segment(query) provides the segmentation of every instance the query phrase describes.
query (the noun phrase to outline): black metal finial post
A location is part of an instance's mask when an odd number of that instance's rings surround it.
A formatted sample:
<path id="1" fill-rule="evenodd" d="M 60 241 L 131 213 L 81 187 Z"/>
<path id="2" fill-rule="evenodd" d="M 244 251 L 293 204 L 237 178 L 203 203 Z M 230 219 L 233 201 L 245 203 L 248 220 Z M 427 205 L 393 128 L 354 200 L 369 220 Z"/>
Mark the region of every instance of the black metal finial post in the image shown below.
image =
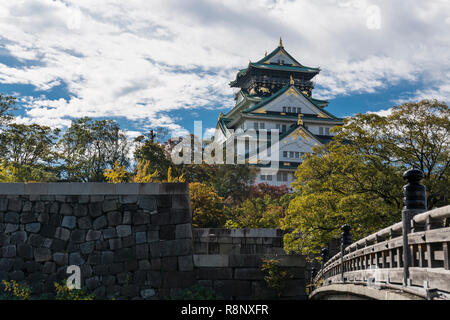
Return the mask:
<path id="1" fill-rule="evenodd" d="M 326 262 L 328 261 L 329 257 L 328 258 L 329 251 L 327 247 L 323 247 L 325 248 L 322 248 L 321 253 L 322 262 L 321 267 L 323 269 Z"/>
<path id="2" fill-rule="evenodd" d="M 341 235 L 341 278 L 343 282 L 344 280 L 344 274 L 345 270 L 344 265 L 344 258 L 345 248 L 352 244 L 352 235 L 350 231 L 351 231 L 351 226 L 350 226 L 346 224 L 341 227 L 342 232 Z"/>
<path id="3" fill-rule="evenodd" d="M 403 263 L 404 275 L 403 284 L 407 287 L 409 276 L 409 269 L 411 261 L 411 252 L 408 241 L 408 235 L 411 231 L 411 221 L 414 216 L 427 210 L 426 191 L 426 187 L 419 182 L 424 178 L 424 174 L 421 170 L 412 168 L 403 174 L 403 177 L 407 183 L 403 188 L 403 208 L 402 212 L 403 232 Z"/>

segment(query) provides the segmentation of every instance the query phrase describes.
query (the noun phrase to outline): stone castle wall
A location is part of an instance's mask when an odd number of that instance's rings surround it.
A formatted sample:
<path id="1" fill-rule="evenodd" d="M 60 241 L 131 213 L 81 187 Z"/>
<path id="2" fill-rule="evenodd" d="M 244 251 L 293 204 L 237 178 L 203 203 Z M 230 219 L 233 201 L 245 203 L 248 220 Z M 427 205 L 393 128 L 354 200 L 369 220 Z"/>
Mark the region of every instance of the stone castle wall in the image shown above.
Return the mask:
<path id="1" fill-rule="evenodd" d="M 305 299 L 305 259 L 299 256 L 287 256 L 282 249 L 282 233 L 277 229 L 192 229 L 192 220 L 188 184 L 169 184 L 46 183 L 14 184 L 0 184 L 0 280 L 13 280 L 24 282 L 32 288 L 33 293 L 51 298 L 55 291 L 54 282 L 60 283 L 68 278 L 67 267 L 71 265 L 81 266 L 81 286 L 94 293 L 97 298 L 162 299 L 178 296 L 182 289 L 198 284 L 214 289 L 216 293 L 226 299 L 253 299 L 274 297 L 274 292 L 267 288 L 261 268 L 262 259 L 280 259 L 280 269 L 288 272 L 288 280 L 282 298 Z"/>
<path id="2" fill-rule="evenodd" d="M 281 230 L 271 229 L 225 229 L 202 228 L 193 230 L 194 252 L 194 262 L 196 277 L 201 285 L 212 288 L 220 295 L 225 298 L 244 299 L 270 299 L 276 297 L 276 292 L 268 287 L 264 279 L 265 274 L 261 269 L 263 259 L 274 259 L 279 260 L 279 269 L 287 273 L 285 288 L 282 292 L 281 299 L 306 299 L 305 290 L 305 270 L 306 262 L 304 256 L 294 255 L 287 255 L 283 249 L 283 234 Z"/>
<path id="3" fill-rule="evenodd" d="M 81 266 L 82 285 L 101 298 L 125 297 L 130 298 L 167 298 L 174 292 L 195 283 L 192 255 L 191 215 L 187 184 L 129 184 L 73 183 L 19 184 L 0 184 L 0 279 L 24 281 L 38 294 L 50 294 L 55 292 L 54 283 L 67 279 L 66 269 L 70 265 Z"/>

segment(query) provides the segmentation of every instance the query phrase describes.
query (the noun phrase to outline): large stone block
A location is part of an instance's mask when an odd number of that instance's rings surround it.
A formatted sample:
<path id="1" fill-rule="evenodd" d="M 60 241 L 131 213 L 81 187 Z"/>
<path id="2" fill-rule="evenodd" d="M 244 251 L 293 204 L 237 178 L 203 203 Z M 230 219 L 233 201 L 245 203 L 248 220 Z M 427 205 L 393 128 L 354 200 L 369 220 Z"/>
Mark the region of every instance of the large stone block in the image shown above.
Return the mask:
<path id="1" fill-rule="evenodd" d="M 194 265 L 194 266 L 199 267 L 228 267 L 230 264 L 228 255 L 193 255 Z"/>
<path id="2" fill-rule="evenodd" d="M 234 274 L 235 279 L 250 280 L 263 280 L 264 278 L 264 274 L 260 268 L 236 268 L 235 271 L 235 276 Z"/>
<path id="3" fill-rule="evenodd" d="M 52 256 L 51 250 L 47 248 L 35 248 L 34 251 L 35 262 L 43 262 L 51 260 Z"/>
<path id="4" fill-rule="evenodd" d="M 176 225 L 176 229 L 175 234 L 176 239 L 191 239 L 192 237 L 192 227 L 190 223 L 186 223 L 188 224 L 182 224 Z"/>
<path id="5" fill-rule="evenodd" d="M 17 247 L 17 255 L 25 259 L 32 259 L 33 257 L 33 248 L 31 245 L 27 244 L 19 244 Z"/>
<path id="6" fill-rule="evenodd" d="M 77 219 L 78 221 L 78 228 L 81 229 L 88 229 L 92 228 L 92 222 L 90 217 L 86 216 L 85 217 L 81 217 Z"/>
<path id="7" fill-rule="evenodd" d="M 195 272 L 191 271 L 192 272 L 162 272 L 163 282 L 163 284 L 162 284 L 164 288 L 184 288 L 189 287 L 196 283 L 196 281 Z"/>
<path id="8" fill-rule="evenodd" d="M 109 239 L 116 238 L 117 236 L 117 232 L 115 228 L 111 227 L 109 228 L 107 228 L 102 231 L 104 239 Z"/>
<path id="9" fill-rule="evenodd" d="M 177 257 L 164 257 L 162 258 L 161 259 L 161 270 L 164 272 L 173 271 L 177 271 L 177 265 L 178 261 Z"/>
<path id="10" fill-rule="evenodd" d="M 115 200 L 105 200 L 103 203 L 102 208 L 104 212 L 117 211 L 119 209 L 119 205 L 117 201 Z"/>
<path id="11" fill-rule="evenodd" d="M 53 254 L 53 260 L 58 266 L 62 266 L 67 265 L 69 260 L 69 256 L 68 253 L 67 253 L 58 252 Z"/>
<path id="12" fill-rule="evenodd" d="M 80 245 L 80 249 L 82 254 L 89 254 L 93 252 L 95 247 L 95 242 L 93 241 L 88 241 L 90 242 L 85 242 L 81 244 Z"/>
<path id="13" fill-rule="evenodd" d="M 24 224 L 35 222 L 37 221 L 38 215 L 37 213 L 33 212 L 29 211 L 31 212 L 23 212 L 20 216 L 20 221 L 23 225 Z"/>
<path id="14" fill-rule="evenodd" d="M 107 217 L 109 226 L 116 226 L 121 224 L 122 222 L 122 216 L 121 212 L 117 211 L 111 211 L 107 213 Z"/>
<path id="15" fill-rule="evenodd" d="M 0 212 L 2 212 L 7 211 L 8 205 L 8 199 L 3 198 L 1 199 L 0 200 Z"/>
<path id="16" fill-rule="evenodd" d="M 72 230 L 76 227 L 77 222 L 77 218 L 74 216 L 64 216 L 62 222 L 61 226 L 66 228 Z"/>
<path id="17" fill-rule="evenodd" d="M 89 230 L 87 233 L 86 237 L 86 241 L 95 241 L 100 239 L 102 234 L 101 231 L 93 230 Z"/>
<path id="18" fill-rule="evenodd" d="M 150 223 L 150 214 L 142 212 L 133 212 L 132 217 L 132 223 L 135 225 L 142 225 Z"/>
<path id="19" fill-rule="evenodd" d="M 101 216 L 97 218 L 96 218 L 93 223 L 93 228 L 97 230 L 101 229 L 107 226 L 107 220 L 105 216 Z"/>
<path id="20" fill-rule="evenodd" d="M 120 225 L 116 227 L 117 235 L 122 238 L 131 235 L 132 229 L 131 231 L 131 226 L 127 225 Z"/>
<path id="21" fill-rule="evenodd" d="M 192 255 L 188 255 L 186 256 L 179 256 L 178 259 L 178 270 L 181 271 L 192 271 L 194 270 L 193 257 Z"/>
<path id="22" fill-rule="evenodd" d="M 12 233 L 18 230 L 19 228 L 19 224 L 7 223 L 5 227 L 4 233 Z"/>
<path id="23" fill-rule="evenodd" d="M 13 244 L 24 244 L 27 240 L 28 237 L 26 232 L 24 231 L 17 231 L 12 234 L 10 238 L 10 243 Z"/>
<path id="24" fill-rule="evenodd" d="M 86 234 L 86 230 L 73 230 L 71 234 L 70 241 L 74 242 L 75 243 L 83 243 L 85 240 Z"/>
<path id="25" fill-rule="evenodd" d="M 60 228 L 56 228 L 55 237 L 56 238 L 65 241 L 69 240 L 70 236 L 70 231 L 68 229 L 59 227 Z"/>
<path id="26" fill-rule="evenodd" d="M 88 215 L 88 208 L 86 204 L 74 204 L 73 208 L 73 212 L 75 216 L 79 217 L 83 217 Z M 85 195 L 84 197 L 86 197 Z"/>
<path id="27" fill-rule="evenodd" d="M 7 212 L 4 216 L 4 221 L 5 223 L 18 224 L 20 221 L 19 214 L 16 212 Z M 11 199 L 10 202 L 12 201 Z M 12 200 L 15 201 L 17 200 Z"/>
<path id="28" fill-rule="evenodd" d="M 89 204 L 89 215 L 93 217 L 94 218 L 101 216 L 103 214 L 102 207 L 102 202 L 94 202 Z"/>
<path id="29" fill-rule="evenodd" d="M 176 240 L 161 241 L 160 243 L 161 249 L 161 255 L 162 257 L 169 256 L 179 256 L 188 255 L 192 254 L 192 243 L 190 240 L 186 239 L 178 239 Z"/>
<path id="30" fill-rule="evenodd" d="M 142 244 L 147 242 L 147 234 L 144 230 L 144 232 L 136 232 L 135 236 L 136 238 L 136 244 Z"/>
<path id="31" fill-rule="evenodd" d="M 67 203 L 62 203 L 60 207 L 60 214 L 64 215 L 65 216 L 69 216 L 73 214 L 73 209 L 71 205 Z"/>
<path id="32" fill-rule="evenodd" d="M 20 212 L 22 208 L 23 202 L 21 199 L 9 199 L 8 204 L 8 209 L 9 211 Z"/>
<path id="33" fill-rule="evenodd" d="M 160 240 L 175 240 L 176 234 L 176 225 L 163 225 L 160 227 L 159 236 Z"/>
<path id="34" fill-rule="evenodd" d="M 233 269 L 231 268 L 219 267 L 220 268 L 203 267 L 199 267 L 201 268 L 196 268 L 197 275 L 197 279 L 204 280 L 221 280 L 232 279 L 233 277 Z"/>
<path id="35" fill-rule="evenodd" d="M 137 203 L 138 203 L 139 208 L 149 211 L 153 211 L 157 209 L 157 199 L 153 196 L 140 196 Z"/>
<path id="36" fill-rule="evenodd" d="M 0 272 L 9 272 L 13 267 L 14 263 L 14 259 L 10 258 L 0 258 Z"/>
<path id="37" fill-rule="evenodd" d="M 12 258 L 16 256 L 16 245 L 8 245 L 3 247 L 2 248 L 2 257 L 5 258 Z"/>
<path id="38" fill-rule="evenodd" d="M 260 255 L 240 254 L 238 255 L 229 255 L 229 263 L 230 267 L 260 267 L 262 263 Z"/>
<path id="39" fill-rule="evenodd" d="M 243 280 L 215 280 L 213 283 L 213 287 L 216 292 L 220 295 L 227 299 L 234 297 L 249 297 L 251 294 L 251 282 Z"/>

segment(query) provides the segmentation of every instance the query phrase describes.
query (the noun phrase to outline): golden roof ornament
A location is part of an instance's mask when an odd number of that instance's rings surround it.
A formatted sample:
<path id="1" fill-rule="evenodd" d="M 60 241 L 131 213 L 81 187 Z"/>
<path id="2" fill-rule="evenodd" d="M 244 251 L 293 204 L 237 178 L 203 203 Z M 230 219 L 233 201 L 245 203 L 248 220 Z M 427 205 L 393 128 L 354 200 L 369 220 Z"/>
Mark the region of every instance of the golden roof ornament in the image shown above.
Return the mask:
<path id="1" fill-rule="evenodd" d="M 295 80 L 294 82 L 292 75 L 290 75 L 290 85 L 294 85 L 295 84 Z"/>
<path id="2" fill-rule="evenodd" d="M 279 47 L 283 47 L 283 44 L 282 39 L 280 36 Z"/>
<path id="3" fill-rule="evenodd" d="M 218 118 L 219 121 L 223 116 L 223 114 L 221 111 Z"/>
<path id="4" fill-rule="evenodd" d="M 303 121 L 302 118 L 303 114 L 299 113 L 301 114 L 298 114 L 298 119 L 297 124 L 299 125 L 303 125 Z"/>
<path id="5" fill-rule="evenodd" d="M 267 51 L 265 51 L 265 56 L 267 56 Z"/>

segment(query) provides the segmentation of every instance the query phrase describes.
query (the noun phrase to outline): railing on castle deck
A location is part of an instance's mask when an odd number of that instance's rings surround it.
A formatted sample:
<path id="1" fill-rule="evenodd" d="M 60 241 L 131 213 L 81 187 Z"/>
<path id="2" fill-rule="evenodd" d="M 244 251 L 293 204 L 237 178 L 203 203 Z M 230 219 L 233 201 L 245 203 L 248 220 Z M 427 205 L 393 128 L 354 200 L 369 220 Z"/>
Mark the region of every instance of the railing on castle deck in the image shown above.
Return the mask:
<path id="1" fill-rule="evenodd" d="M 396 289 L 428 299 L 450 299 L 450 205 L 426 212 L 425 187 L 419 183 L 424 174 L 419 170 L 411 169 L 404 174 L 405 179 L 409 182 L 404 188 L 404 207 L 402 211 L 402 221 L 375 233 L 354 243 L 351 242 L 350 226 L 342 226 L 341 252 L 337 254 L 327 261 L 327 249 L 322 249 L 322 268 L 314 278 L 313 283 L 314 288 L 322 287 L 333 284 L 352 284 L 372 286 L 381 289 Z"/>

